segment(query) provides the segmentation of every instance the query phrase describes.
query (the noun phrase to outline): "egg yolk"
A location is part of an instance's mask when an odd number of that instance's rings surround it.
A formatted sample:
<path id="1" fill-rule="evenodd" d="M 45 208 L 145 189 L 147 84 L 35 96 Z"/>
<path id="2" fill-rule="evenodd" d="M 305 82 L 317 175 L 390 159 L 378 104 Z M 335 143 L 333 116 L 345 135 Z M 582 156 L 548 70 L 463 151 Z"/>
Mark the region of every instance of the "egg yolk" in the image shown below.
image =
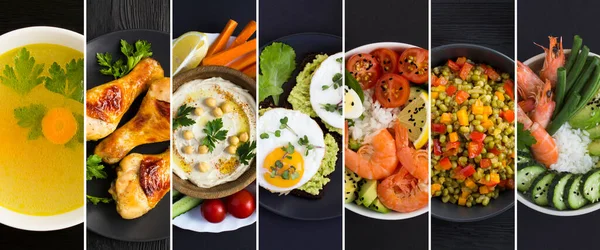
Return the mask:
<path id="1" fill-rule="evenodd" d="M 282 148 L 277 148 L 268 154 L 265 159 L 263 167 L 267 170 L 264 174 L 264 179 L 273 186 L 284 188 L 296 185 L 301 179 L 304 172 L 304 162 L 302 154 L 296 151 L 291 154 L 287 154 Z"/>

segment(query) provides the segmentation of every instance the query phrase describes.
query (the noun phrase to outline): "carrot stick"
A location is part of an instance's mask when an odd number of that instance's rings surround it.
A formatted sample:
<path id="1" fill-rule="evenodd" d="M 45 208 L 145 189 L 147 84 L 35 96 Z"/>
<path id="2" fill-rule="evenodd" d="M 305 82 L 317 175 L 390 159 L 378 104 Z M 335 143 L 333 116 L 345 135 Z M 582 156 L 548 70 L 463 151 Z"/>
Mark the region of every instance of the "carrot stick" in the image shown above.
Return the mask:
<path id="1" fill-rule="evenodd" d="M 225 47 L 237 25 L 236 21 L 230 19 L 223 30 L 215 41 L 212 43 L 207 52 L 206 57 L 208 57 L 214 54 L 221 52 Z"/>
<path id="2" fill-rule="evenodd" d="M 240 71 L 245 68 L 256 62 L 256 50 L 253 50 L 230 64 L 228 67 L 235 69 Z"/>
<path id="3" fill-rule="evenodd" d="M 240 45 L 221 52 L 213 55 L 209 57 L 205 57 L 202 62 L 203 65 L 219 65 L 224 66 L 231 62 L 237 58 L 251 51 L 256 50 L 256 38 L 249 41 Z"/>
<path id="4" fill-rule="evenodd" d="M 235 47 L 242 44 L 248 40 L 256 30 L 256 22 L 253 20 L 251 20 L 238 35 L 237 37 L 232 44 L 231 47 Z"/>
<path id="5" fill-rule="evenodd" d="M 250 77 L 255 78 L 256 78 L 256 64 L 253 64 L 248 67 L 244 69 L 243 70 L 242 72 Z"/>

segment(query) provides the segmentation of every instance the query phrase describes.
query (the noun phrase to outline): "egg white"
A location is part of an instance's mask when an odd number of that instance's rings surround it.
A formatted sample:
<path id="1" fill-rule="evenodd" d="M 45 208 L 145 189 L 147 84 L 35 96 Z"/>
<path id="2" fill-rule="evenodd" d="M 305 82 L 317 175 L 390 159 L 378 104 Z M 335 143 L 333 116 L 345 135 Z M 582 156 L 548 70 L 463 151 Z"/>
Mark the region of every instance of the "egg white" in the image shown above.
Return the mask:
<path id="1" fill-rule="evenodd" d="M 258 171 L 257 179 L 259 180 L 259 185 L 272 192 L 284 193 L 300 187 L 306 183 L 317 173 L 325 154 L 325 145 L 323 132 L 319 126 L 310 116 L 298 111 L 279 108 L 275 108 L 266 112 L 260 117 L 258 125 L 258 134 L 269 133 L 269 138 L 265 139 L 258 139 L 257 165 Z M 267 155 L 274 150 L 288 145 L 288 143 L 292 143 L 297 151 L 303 156 L 304 162 L 304 173 L 300 180 L 296 185 L 285 188 L 273 186 L 265 180 L 264 175 L 268 170 L 263 167 L 264 162 Z M 306 154 L 306 147 L 298 145 L 298 136 L 302 137 L 306 135 L 310 143 L 318 147 Z M 280 129 L 280 119 L 288 117 L 288 124 L 297 135 L 286 129 Z M 281 130 L 280 138 L 273 135 L 276 130 Z"/>
<path id="2" fill-rule="evenodd" d="M 344 102 L 344 115 L 346 119 L 355 119 L 360 117 L 364 111 L 364 107 L 360 98 L 356 92 L 352 89 L 346 86 L 344 86 L 345 93 Z"/>
<path id="3" fill-rule="evenodd" d="M 332 86 L 333 82 L 332 79 L 336 73 L 342 73 L 343 61 L 337 62 L 338 58 L 343 58 L 343 53 L 339 52 L 326 58 L 315 71 L 312 77 L 310 87 L 310 101 L 313 109 L 324 122 L 336 128 L 343 128 L 344 124 L 344 120 L 343 115 L 337 112 L 330 112 L 324 109 L 321 105 L 328 104 L 337 104 L 342 102 L 344 92 L 342 86 L 336 89 Z M 331 86 L 327 89 L 323 90 L 323 86 Z"/>

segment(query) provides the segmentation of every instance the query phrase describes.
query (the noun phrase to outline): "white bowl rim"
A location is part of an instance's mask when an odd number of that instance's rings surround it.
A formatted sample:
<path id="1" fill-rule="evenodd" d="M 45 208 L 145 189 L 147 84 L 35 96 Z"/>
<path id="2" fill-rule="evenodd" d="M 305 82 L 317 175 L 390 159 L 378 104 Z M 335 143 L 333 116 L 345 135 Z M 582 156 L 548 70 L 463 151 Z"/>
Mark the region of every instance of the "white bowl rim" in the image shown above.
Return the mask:
<path id="1" fill-rule="evenodd" d="M 557 210 L 547 207 L 543 207 L 533 203 L 524 197 L 523 193 L 517 190 L 518 195 L 517 196 L 517 200 L 532 209 L 545 214 L 557 216 L 577 216 L 587 214 L 595 211 L 600 209 L 600 203 L 589 204 L 584 207 L 580 209 L 574 210 L 567 210 L 561 211 Z M 544 59 L 546 53 L 541 53 L 537 55 L 530 58 L 522 63 L 528 66 L 533 63 Z M 590 51 L 589 55 L 600 57 L 599 55 L 591 52 Z M 565 53 L 570 52 L 570 49 L 564 49 Z"/>
<path id="2" fill-rule="evenodd" d="M 73 210 L 60 214 L 49 216 L 36 216 L 28 215 L 16 212 L 0 206 L 0 223 L 14 228 L 32 231 L 49 231 L 58 230 L 74 226 L 84 221 L 84 203 L 82 206 Z M 30 44 L 35 44 L 36 42 L 22 44 L 11 48 L 3 49 L 5 43 L 3 41 L 7 39 L 20 39 L 23 34 L 32 33 L 39 33 L 52 34 L 61 38 L 62 41 L 81 42 L 81 47 L 77 48 L 56 42 L 55 44 L 66 46 L 79 51 L 85 54 L 84 48 L 85 44 L 85 39 L 83 35 L 66 29 L 47 26 L 35 26 L 14 30 L 0 35 L 0 55 L 12 49 Z M 38 42 L 42 44 L 47 42 Z M 82 194 L 82 200 L 84 199 Z M 82 180 L 83 183 L 83 175 Z"/>
<path id="3" fill-rule="evenodd" d="M 411 212 L 403 213 L 392 211 L 388 213 L 381 213 L 373 211 L 363 206 L 360 206 L 353 203 L 344 203 L 344 207 L 349 210 L 356 213 L 366 217 L 382 220 L 400 220 L 409 219 L 427 213 L 429 210 L 429 204 L 421 209 Z M 374 50 L 378 48 L 386 48 L 394 50 L 402 50 L 410 48 L 419 47 L 411 44 L 396 42 L 379 42 L 375 43 L 372 43 L 360 46 L 346 52 L 345 57 L 347 58 L 355 54 L 362 53 L 369 53 Z"/>

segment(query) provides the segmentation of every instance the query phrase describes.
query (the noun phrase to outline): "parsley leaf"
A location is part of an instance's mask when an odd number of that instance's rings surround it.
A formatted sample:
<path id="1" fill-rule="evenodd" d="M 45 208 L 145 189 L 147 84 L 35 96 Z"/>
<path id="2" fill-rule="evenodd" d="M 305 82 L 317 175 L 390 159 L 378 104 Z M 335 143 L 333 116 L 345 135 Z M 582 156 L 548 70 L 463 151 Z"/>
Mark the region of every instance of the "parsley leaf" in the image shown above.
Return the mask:
<path id="1" fill-rule="evenodd" d="M 517 148 L 519 149 L 529 147 L 537 142 L 535 138 L 532 136 L 530 131 L 524 129 L 524 125 L 521 123 L 517 123 Z"/>
<path id="2" fill-rule="evenodd" d="M 95 205 L 97 205 L 99 203 L 109 203 L 114 200 L 110 197 L 103 198 L 105 197 L 98 197 L 87 195 L 86 195 L 88 200 L 94 204 Z"/>
<path id="3" fill-rule="evenodd" d="M 45 85 L 46 89 L 82 103 L 83 101 L 83 62 L 82 58 L 77 60 L 73 59 L 66 64 L 64 69 L 55 62 L 50 67 L 48 70 L 50 77 L 45 77 Z"/>
<path id="4" fill-rule="evenodd" d="M 83 124 L 84 120 L 83 115 L 73 113 L 73 115 L 77 123 L 77 130 L 76 134 L 70 141 L 65 144 L 66 147 L 73 148 L 75 147 L 77 142 L 82 143 L 83 143 L 84 136 L 83 133 L 84 129 Z"/>
<path id="5" fill-rule="evenodd" d="M 213 152 L 215 145 L 218 141 L 222 141 L 226 139 L 226 137 L 228 130 L 221 130 L 223 126 L 223 123 L 221 118 L 219 118 L 208 122 L 203 130 L 203 131 L 206 135 L 206 136 L 202 141 L 202 145 L 204 145 L 208 147 L 210 152 Z"/>
<path id="6" fill-rule="evenodd" d="M 101 53 L 97 53 L 96 55 L 98 62 L 100 66 L 105 67 L 100 69 L 101 74 L 114 76 L 113 77 L 116 79 L 120 78 L 125 75 L 125 73 L 127 70 L 127 66 L 124 64 L 122 59 L 118 59 L 113 65 L 112 62 L 112 55 L 108 52 L 103 54 Z"/>
<path id="7" fill-rule="evenodd" d="M 27 94 L 29 92 L 35 87 L 43 82 L 44 77 L 40 76 L 43 72 L 44 64 L 35 64 L 35 60 L 27 49 L 23 48 L 17 52 L 17 54 L 14 60 L 15 65 L 12 67 L 6 64 L 3 72 L 3 76 L 0 76 L 1 83 L 11 88 L 21 95 Z"/>
<path id="8" fill-rule="evenodd" d="M 100 156 L 94 154 L 88 157 L 86 163 L 86 180 L 91 180 L 95 178 L 99 179 L 103 179 L 107 178 L 107 174 L 104 170 L 105 167 L 101 164 L 102 160 Z"/>
<path id="9" fill-rule="evenodd" d="M 279 96 L 283 91 L 282 86 L 290 77 L 296 66 L 296 54 L 292 47 L 282 43 L 276 42 L 264 48 L 260 55 L 259 63 L 261 72 L 259 79 L 259 101 L 262 101 L 271 96 L 275 104 L 278 105 L 279 101 Z"/>
<path id="10" fill-rule="evenodd" d="M 126 63 L 121 59 L 116 60 L 114 64 L 112 62 L 113 59 L 111 53 L 97 53 L 96 56 L 98 64 L 103 68 L 99 71 L 105 75 L 110 75 L 117 79 L 122 77 L 129 73 L 143 58 L 150 57 L 154 54 L 151 49 L 151 44 L 144 40 L 140 40 L 136 41 L 134 45 L 129 44 L 126 40 L 120 40 L 122 54 L 126 56 Z"/>
<path id="11" fill-rule="evenodd" d="M 252 151 L 254 151 L 256 147 L 256 143 L 257 142 L 253 141 L 252 142 L 248 142 L 244 143 L 237 148 L 236 153 L 237 154 L 241 164 L 247 165 L 255 156 L 255 153 Z"/>
<path id="12" fill-rule="evenodd" d="M 17 124 L 23 128 L 30 128 L 28 136 L 28 140 L 34 140 L 39 138 L 43 134 L 42 131 L 41 122 L 47 111 L 46 107 L 40 104 L 32 104 L 28 106 L 20 107 L 14 109 L 14 117 L 18 120 Z"/>
<path id="13" fill-rule="evenodd" d="M 190 126 L 191 125 L 195 124 L 195 121 L 187 117 L 195 108 L 187 105 L 186 103 L 178 108 L 177 112 L 174 118 L 173 119 L 173 130 L 175 130 L 180 127 Z"/>

